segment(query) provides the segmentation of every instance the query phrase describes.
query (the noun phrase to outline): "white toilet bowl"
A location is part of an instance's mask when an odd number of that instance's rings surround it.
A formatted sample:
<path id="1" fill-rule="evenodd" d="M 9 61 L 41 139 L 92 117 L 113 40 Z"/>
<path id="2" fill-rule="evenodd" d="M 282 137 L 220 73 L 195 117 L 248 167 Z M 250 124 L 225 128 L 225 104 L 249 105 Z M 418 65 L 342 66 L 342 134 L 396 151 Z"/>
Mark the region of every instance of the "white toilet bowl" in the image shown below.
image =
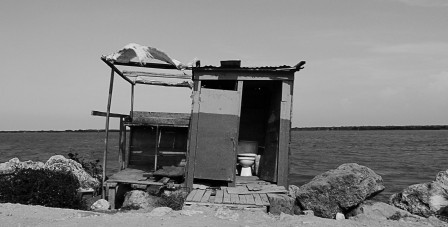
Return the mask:
<path id="1" fill-rule="evenodd" d="M 252 166 L 254 165 L 257 154 L 247 153 L 241 153 L 243 154 L 238 154 L 237 157 L 238 164 L 242 167 L 241 169 L 240 176 L 252 176 Z"/>

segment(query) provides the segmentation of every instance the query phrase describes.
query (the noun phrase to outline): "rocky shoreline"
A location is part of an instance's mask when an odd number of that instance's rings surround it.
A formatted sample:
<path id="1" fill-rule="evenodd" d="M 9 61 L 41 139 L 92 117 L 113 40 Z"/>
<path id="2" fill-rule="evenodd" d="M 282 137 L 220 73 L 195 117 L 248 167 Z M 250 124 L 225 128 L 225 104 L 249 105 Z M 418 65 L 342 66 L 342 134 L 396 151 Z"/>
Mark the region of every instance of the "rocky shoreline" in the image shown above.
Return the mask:
<path id="1" fill-rule="evenodd" d="M 280 196 L 273 194 L 269 197 L 271 205 L 269 214 L 260 211 L 238 210 L 226 207 L 214 206 L 187 206 L 177 212 L 168 207 L 161 207 L 151 206 L 147 200 L 155 201 L 142 191 L 128 193 L 133 194 L 143 194 L 141 202 L 144 206 L 134 201 L 128 201 L 133 209 L 124 209 L 118 212 L 107 211 L 108 205 L 105 200 L 100 200 L 91 207 L 92 211 L 75 210 L 5 203 L 0 203 L 0 220 L 2 224 L 32 226 L 75 226 L 84 225 L 91 226 L 104 225 L 122 226 L 126 223 L 134 223 L 142 226 L 150 220 L 154 225 L 187 226 L 183 225 L 191 220 L 191 226 L 212 226 L 216 225 L 241 226 L 342 226 L 448 226 L 448 170 L 439 172 L 433 182 L 412 185 L 402 191 L 391 196 L 389 204 L 370 200 L 384 190 L 383 180 L 380 176 L 367 167 L 352 163 L 340 165 L 337 169 L 328 171 L 317 176 L 308 183 L 300 186 L 290 185 L 288 196 Z M 35 169 L 48 169 L 56 171 L 72 171 L 80 182 L 81 189 L 98 187 L 99 182 L 83 170 L 79 163 L 58 155 L 52 157 L 45 163 L 38 163 L 30 161 L 21 162 L 17 159 L 13 159 L 8 162 L 0 164 L 0 174 L 9 174 L 20 169 L 28 168 Z"/>

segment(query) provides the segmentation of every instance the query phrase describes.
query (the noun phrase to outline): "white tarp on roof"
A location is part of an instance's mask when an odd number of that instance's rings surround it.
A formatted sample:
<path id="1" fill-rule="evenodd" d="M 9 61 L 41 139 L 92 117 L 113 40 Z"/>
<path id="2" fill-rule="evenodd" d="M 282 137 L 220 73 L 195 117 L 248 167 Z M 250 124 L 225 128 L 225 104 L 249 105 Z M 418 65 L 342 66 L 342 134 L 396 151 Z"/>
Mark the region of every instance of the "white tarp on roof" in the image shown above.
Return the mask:
<path id="1" fill-rule="evenodd" d="M 112 54 L 105 56 L 107 61 L 113 61 L 122 63 L 137 62 L 141 64 L 152 62 L 154 59 L 168 63 L 175 66 L 179 69 L 184 69 L 188 66 L 181 63 L 181 62 L 175 59 L 171 58 L 164 52 L 152 47 L 140 45 L 135 43 L 130 43 L 120 50 Z"/>

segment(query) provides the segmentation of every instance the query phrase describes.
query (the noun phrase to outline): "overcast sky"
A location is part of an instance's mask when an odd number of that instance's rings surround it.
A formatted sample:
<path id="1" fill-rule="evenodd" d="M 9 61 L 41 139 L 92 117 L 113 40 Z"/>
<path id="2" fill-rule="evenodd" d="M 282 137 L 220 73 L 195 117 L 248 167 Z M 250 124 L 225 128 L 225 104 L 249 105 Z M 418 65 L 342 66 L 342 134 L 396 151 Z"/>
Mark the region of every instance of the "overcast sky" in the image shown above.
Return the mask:
<path id="1" fill-rule="evenodd" d="M 100 59 L 101 55 L 111 54 L 131 42 L 155 47 L 168 53 L 171 57 L 186 63 L 198 57 L 203 65 L 219 65 L 219 60 L 242 59 L 242 66 L 293 65 L 302 60 L 307 61 L 305 69 L 295 74 L 293 117 L 293 127 L 371 125 L 423 125 L 448 124 L 448 0 L 362 0 L 224 1 L 18 1 L 1 0 L 0 5 L 1 50 L 0 57 L 1 74 L 0 81 L 0 130 L 53 130 L 104 128 L 105 118 L 89 116 L 91 110 L 106 111 L 110 70 Z M 140 85 L 136 89 L 136 110 L 189 112 L 191 107 L 190 90 L 183 88 L 168 88 Z M 112 112 L 127 113 L 130 109 L 130 86 L 120 78 L 116 78 L 112 106 Z"/>

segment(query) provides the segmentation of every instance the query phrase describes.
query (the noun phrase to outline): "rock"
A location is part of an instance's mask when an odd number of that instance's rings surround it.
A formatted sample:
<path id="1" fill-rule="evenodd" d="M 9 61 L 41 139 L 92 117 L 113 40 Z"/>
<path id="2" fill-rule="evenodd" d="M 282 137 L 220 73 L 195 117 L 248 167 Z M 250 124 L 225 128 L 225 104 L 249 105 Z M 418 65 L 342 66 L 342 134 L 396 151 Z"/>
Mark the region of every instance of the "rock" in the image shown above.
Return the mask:
<path id="1" fill-rule="evenodd" d="M 439 215 L 443 216 L 444 211 L 448 205 L 448 170 L 442 171 L 437 174 L 435 181 L 429 183 L 415 184 L 410 186 L 399 193 L 393 194 L 390 198 L 390 204 L 414 214 L 425 217 L 429 217 L 433 215 Z"/>
<path id="2" fill-rule="evenodd" d="M 127 209 L 147 209 L 152 208 L 152 204 L 154 203 L 155 199 L 148 194 L 147 192 L 139 190 L 133 190 L 128 192 L 127 192 L 124 197 L 124 201 L 122 207 L 122 208 Z"/>
<path id="3" fill-rule="evenodd" d="M 70 159 L 68 159 L 61 155 L 56 155 L 51 157 L 50 158 L 46 163 L 45 162 L 44 168 L 55 171 L 68 171 L 73 173 L 77 178 L 80 184 L 82 189 L 87 189 L 98 188 L 100 185 L 100 181 L 99 183 L 98 179 L 94 178 L 84 170 L 80 163 Z"/>
<path id="4" fill-rule="evenodd" d="M 110 205 L 108 201 L 104 199 L 100 199 L 98 200 L 94 203 L 92 205 L 90 208 L 93 210 L 100 211 L 108 210 L 110 207 Z"/>
<path id="5" fill-rule="evenodd" d="M 422 219 L 418 216 L 385 203 L 381 202 L 367 200 L 362 203 L 354 209 L 345 215 L 350 219 L 355 219 L 361 217 L 366 217 L 377 220 L 389 220 L 387 219 L 396 220 L 406 217 L 411 217 L 417 219 Z"/>
<path id="6" fill-rule="evenodd" d="M 296 201 L 302 209 L 313 210 L 316 216 L 327 218 L 334 218 L 338 212 L 344 214 L 352 208 L 356 206 L 365 200 L 372 197 L 384 190 L 383 178 L 367 167 L 353 163 L 340 165 L 337 169 L 328 171 L 315 177 L 308 183 L 300 187 L 296 192 Z"/>
<path id="7" fill-rule="evenodd" d="M 344 214 L 338 212 L 335 217 L 336 220 L 344 220 L 345 218 Z"/>
<path id="8" fill-rule="evenodd" d="M 154 208 L 149 214 L 150 216 L 159 217 L 163 216 L 171 212 L 172 210 L 171 208 L 167 207 L 156 207 L 158 208 Z"/>
<path id="9" fill-rule="evenodd" d="M 310 210 L 303 210 L 302 213 L 303 215 L 310 216 L 314 216 L 314 211 Z"/>
<path id="10" fill-rule="evenodd" d="M 34 162 L 30 160 L 29 161 L 21 162 L 20 161 L 18 158 L 14 158 L 4 163 L 0 163 L 0 174 L 5 174 L 15 172 L 16 170 L 23 169 L 40 169 L 44 168 L 44 163 L 42 162 Z"/>
<path id="11" fill-rule="evenodd" d="M 293 210 L 295 215 L 299 215 L 302 214 L 302 210 L 298 204 L 296 200 L 296 193 L 299 189 L 299 187 L 295 185 L 289 185 L 288 191 L 288 195 L 292 198 L 294 199 L 294 205 Z"/>
<path id="12" fill-rule="evenodd" d="M 288 191 L 288 195 L 294 198 L 296 197 L 296 192 L 299 191 L 299 187 L 295 185 L 289 185 Z"/>
<path id="13" fill-rule="evenodd" d="M 294 213 L 294 207 L 295 199 L 284 194 L 268 194 L 267 193 L 270 204 L 270 210 L 269 212 L 273 214 L 279 215 L 282 213 L 293 215 Z"/>

